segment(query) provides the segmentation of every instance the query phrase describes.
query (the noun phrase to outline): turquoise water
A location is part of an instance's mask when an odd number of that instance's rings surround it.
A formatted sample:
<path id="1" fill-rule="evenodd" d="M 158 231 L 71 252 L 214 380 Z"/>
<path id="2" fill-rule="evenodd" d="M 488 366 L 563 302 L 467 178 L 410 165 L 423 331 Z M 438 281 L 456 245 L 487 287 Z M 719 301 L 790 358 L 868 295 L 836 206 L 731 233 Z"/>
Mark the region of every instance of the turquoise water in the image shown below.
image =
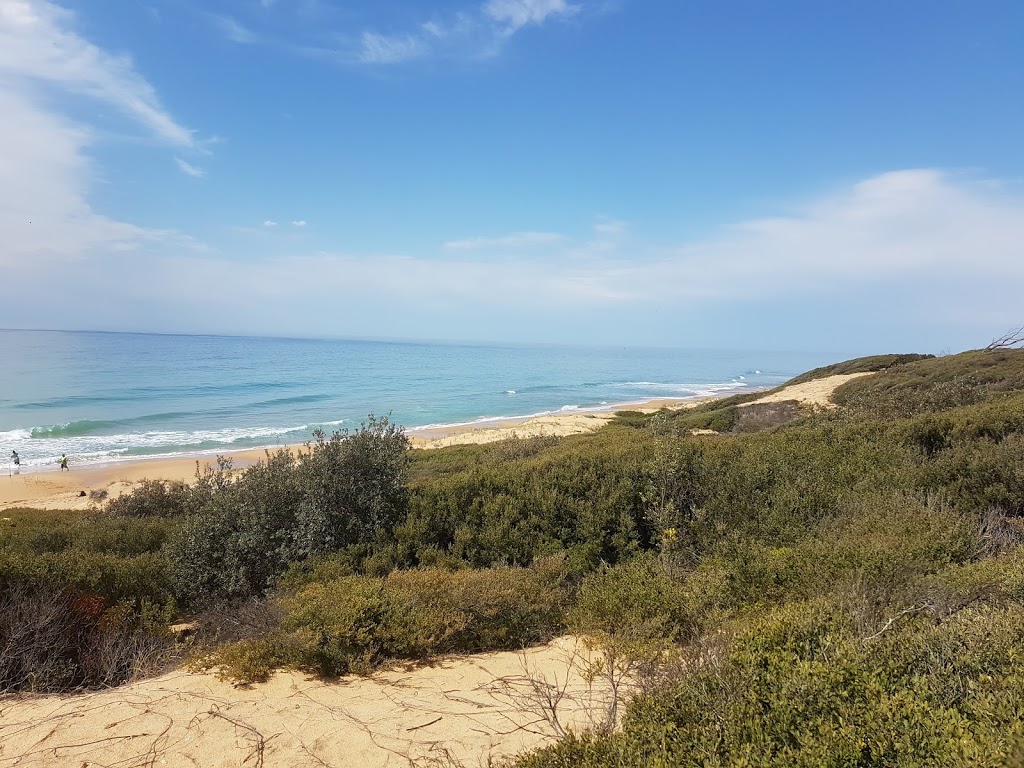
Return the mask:
<path id="1" fill-rule="evenodd" d="M 516 346 L 37 331 L 0 331 L 0 461 L 16 449 L 25 468 L 52 467 L 63 452 L 76 464 L 117 462 L 142 457 L 206 453 L 305 442 L 316 426 L 329 430 L 357 426 L 368 414 L 387 415 L 407 428 L 468 423 L 489 419 L 608 407 L 663 397 L 692 397 L 775 385 L 800 372 L 830 361 L 811 354 L 609 347 Z"/>

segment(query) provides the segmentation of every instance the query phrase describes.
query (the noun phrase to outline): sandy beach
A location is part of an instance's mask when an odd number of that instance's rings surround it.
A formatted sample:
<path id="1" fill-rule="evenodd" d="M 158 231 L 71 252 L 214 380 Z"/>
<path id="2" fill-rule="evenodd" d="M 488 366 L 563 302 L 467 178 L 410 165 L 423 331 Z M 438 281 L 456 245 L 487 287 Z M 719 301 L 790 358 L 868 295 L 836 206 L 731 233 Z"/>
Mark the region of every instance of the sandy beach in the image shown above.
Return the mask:
<path id="1" fill-rule="evenodd" d="M 17 475 L 0 476 L 0 510 L 21 507 L 56 510 L 87 510 L 97 505 L 97 494 L 106 493 L 104 499 L 114 498 L 133 489 L 142 481 L 148 479 L 189 482 L 193 480 L 198 470 L 215 463 L 217 456 L 206 454 L 200 456 L 145 459 L 115 463 L 75 466 L 73 456 L 70 471 L 44 470 L 28 471 L 24 469 Z M 595 431 L 611 421 L 620 410 L 637 410 L 653 412 L 659 409 L 693 407 L 708 398 L 696 399 L 668 399 L 621 405 L 614 410 L 570 412 L 518 419 L 494 420 L 434 429 L 408 430 L 408 435 L 413 449 L 434 449 L 453 445 L 480 444 L 517 437 L 564 436 Z M 236 469 L 243 469 L 264 458 L 266 449 L 253 449 L 242 451 L 227 451 L 223 455 L 230 457 Z M 293 451 L 301 446 L 288 446 Z"/>
<path id="2" fill-rule="evenodd" d="M 215 462 L 215 455 L 148 459 L 103 465 L 72 466 L 68 473 L 52 470 L 27 472 L 0 478 L 0 510 L 21 507 L 44 509 L 88 510 L 97 504 L 96 494 L 105 492 L 108 499 L 130 491 L 145 479 L 190 482 L 200 469 Z M 576 411 L 524 418 L 476 422 L 472 424 L 430 429 L 414 429 L 407 432 L 412 448 L 427 450 L 456 445 L 481 444 L 519 437 L 565 436 L 596 431 L 608 423 L 621 411 L 634 410 L 651 413 L 663 408 L 692 408 L 712 398 L 650 400 L 640 403 L 618 405 L 614 410 Z M 823 409 L 835 408 L 831 398 L 835 388 L 866 373 L 831 376 L 787 387 L 745 404 L 796 401 L 804 406 Z M 237 469 L 243 469 L 264 458 L 266 448 L 225 453 Z"/>

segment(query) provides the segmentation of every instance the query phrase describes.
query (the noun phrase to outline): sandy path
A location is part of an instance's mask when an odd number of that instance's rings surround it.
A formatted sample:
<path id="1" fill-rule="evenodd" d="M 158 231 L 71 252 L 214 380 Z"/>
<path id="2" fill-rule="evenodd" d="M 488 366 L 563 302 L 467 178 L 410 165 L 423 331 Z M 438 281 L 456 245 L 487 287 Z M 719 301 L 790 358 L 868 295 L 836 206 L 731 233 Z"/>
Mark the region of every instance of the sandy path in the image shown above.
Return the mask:
<path id="1" fill-rule="evenodd" d="M 161 766 L 322 766 L 365 768 L 417 765 L 486 766 L 490 759 L 517 753 L 554 741 L 552 728 L 534 712 L 523 710 L 520 693 L 525 692 L 524 663 L 531 673 L 564 683 L 574 654 L 583 647 L 572 637 L 520 653 L 494 653 L 446 660 L 432 667 L 380 673 L 371 678 L 347 678 L 330 684 L 294 673 L 279 673 L 265 684 L 238 688 L 209 675 L 177 672 L 117 689 L 84 695 L 0 699 L 0 767 Z M 576 672 L 568 676 L 570 694 L 562 707 L 577 728 L 585 727 L 588 689 Z"/>
<path id="2" fill-rule="evenodd" d="M 832 400 L 832 395 L 837 388 L 851 380 L 872 374 L 869 372 L 863 372 L 850 374 L 830 376 L 786 387 L 778 392 L 767 395 L 749 403 L 744 403 L 741 407 L 762 403 L 776 403 L 786 401 L 796 400 L 803 405 L 826 409 L 832 409 L 838 407 Z"/>

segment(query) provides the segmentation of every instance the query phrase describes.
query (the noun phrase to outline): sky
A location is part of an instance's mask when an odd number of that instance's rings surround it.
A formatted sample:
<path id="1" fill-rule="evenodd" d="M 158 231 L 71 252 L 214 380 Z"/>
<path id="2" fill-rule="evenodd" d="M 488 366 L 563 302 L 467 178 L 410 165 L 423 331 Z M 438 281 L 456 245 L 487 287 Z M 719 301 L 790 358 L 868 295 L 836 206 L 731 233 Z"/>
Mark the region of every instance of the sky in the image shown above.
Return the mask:
<path id="1" fill-rule="evenodd" d="M 1024 320 L 1024 4 L 1017 0 L 462 0 L 0 0 L 0 327 L 805 350 L 858 354 L 898 351 L 944 352 L 981 346 Z"/>

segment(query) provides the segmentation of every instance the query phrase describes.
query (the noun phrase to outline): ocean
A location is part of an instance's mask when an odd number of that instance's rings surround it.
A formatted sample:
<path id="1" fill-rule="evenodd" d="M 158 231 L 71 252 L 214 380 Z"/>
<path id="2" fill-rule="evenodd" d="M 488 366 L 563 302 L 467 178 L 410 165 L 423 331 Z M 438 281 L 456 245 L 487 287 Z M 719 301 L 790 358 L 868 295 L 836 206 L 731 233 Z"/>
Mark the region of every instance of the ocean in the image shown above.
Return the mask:
<path id="1" fill-rule="evenodd" d="M 798 373 L 831 361 L 810 353 L 527 345 L 496 345 L 44 331 L 0 331 L 0 462 L 17 450 L 24 470 L 54 468 L 59 454 L 66 453 L 75 465 L 117 462 L 143 458 L 203 454 L 306 442 L 317 427 L 328 431 L 356 427 L 370 414 L 385 415 L 408 429 L 454 425 L 575 410 L 596 410 L 659 398 L 688 398 L 775 386 Z"/>

